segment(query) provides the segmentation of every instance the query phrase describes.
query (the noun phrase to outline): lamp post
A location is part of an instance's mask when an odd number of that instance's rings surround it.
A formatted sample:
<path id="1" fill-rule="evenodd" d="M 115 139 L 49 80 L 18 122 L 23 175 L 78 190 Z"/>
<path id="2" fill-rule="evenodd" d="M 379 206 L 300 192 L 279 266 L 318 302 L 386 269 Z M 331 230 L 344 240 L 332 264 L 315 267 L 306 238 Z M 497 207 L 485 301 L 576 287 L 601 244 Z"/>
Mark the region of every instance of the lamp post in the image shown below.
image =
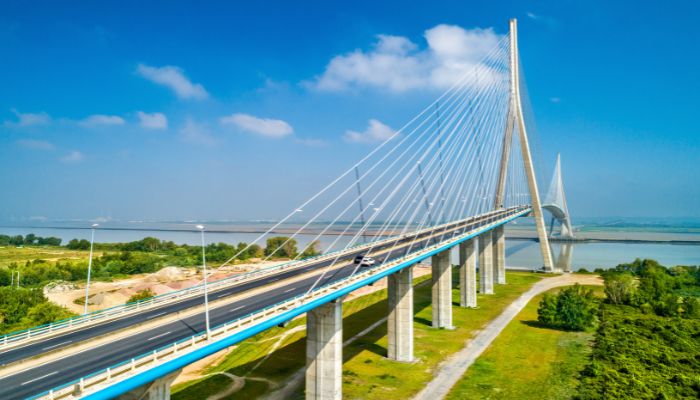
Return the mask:
<path id="1" fill-rule="evenodd" d="M 84 315 L 88 313 L 88 302 L 89 290 L 91 274 L 91 269 L 93 254 L 93 250 L 95 231 L 99 224 L 96 223 L 91 225 L 91 238 L 90 247 L 89 260 L 87 278 L 87 282 L 85 292 L 84 311 Z"/>
<path id="2" fill-rule="evenodd" d="M 211 339 L 210 338 L 210 326 L 209 313 L 208 300 L 207 277 L 206 261 L 205 250 L 205 244 L 204 233 L 205 227 L 202 225 L 197 225 L 196 227 L 201 233 L 202 257 L 203 272 L 204 278 L 203 277 L 204 287 L 204 295 L 205 313 L 205 317 L 207 340 Z"/>

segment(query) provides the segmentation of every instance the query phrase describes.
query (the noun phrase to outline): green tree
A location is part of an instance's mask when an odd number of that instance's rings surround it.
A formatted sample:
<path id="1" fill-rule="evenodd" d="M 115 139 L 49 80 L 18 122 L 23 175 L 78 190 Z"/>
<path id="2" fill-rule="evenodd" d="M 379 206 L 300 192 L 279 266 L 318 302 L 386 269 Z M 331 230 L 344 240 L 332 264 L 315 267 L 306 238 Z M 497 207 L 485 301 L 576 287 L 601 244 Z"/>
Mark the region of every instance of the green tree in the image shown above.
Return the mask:
<path id="1" fill-rule="evenodd" d="M 630 304 L 633 300 L 636 290 L 636 285 L 634 277 L 629 273 L 625 272 L 621 273 L 613 271 L 603 274 L 604 282 L 604 292 L 609 303 L 616 304 Z"/>
<path id="2" fill-rule="evenodd" d="M 150 289 L 145 289 L 140 291 L 139 291 L 131 296 L 128 300 L 127 303 L 135 302 L 137 301 L 141 301 L 155 296 L 155 293 Z"/>
<path id="3" fill-rule="evenodd" d="M 592 290 L 588 290 L 577 284 L 573 286 L 562 289 L 557 295 L 552 295 L 546 294 L 540 303 L 538 310 L 538 320 L 547 326 L 560 329 L 576 331 L 581 331 L 590 328 L 594 323 L 596 318 L 597 302 L 593 294 Z"/>
<path id="4" fill-rule="evenodd" d="M 297 244 L 296 240 L 287 237 L 283 237 L 272 237 L 267 239 L 265 251 L 265 255 L 278 258 L 294 258 L 298 255 L 297 248 Z"/>
<path id="5" fill-rule="evenodd" d="M 312 242 L 311 242 L 303 252 L 301 255 L 301 259 L 315 256 L 319 254 L 320 254 L 319 245 L 320 247 L 320 241 L 316 240 Z"/>

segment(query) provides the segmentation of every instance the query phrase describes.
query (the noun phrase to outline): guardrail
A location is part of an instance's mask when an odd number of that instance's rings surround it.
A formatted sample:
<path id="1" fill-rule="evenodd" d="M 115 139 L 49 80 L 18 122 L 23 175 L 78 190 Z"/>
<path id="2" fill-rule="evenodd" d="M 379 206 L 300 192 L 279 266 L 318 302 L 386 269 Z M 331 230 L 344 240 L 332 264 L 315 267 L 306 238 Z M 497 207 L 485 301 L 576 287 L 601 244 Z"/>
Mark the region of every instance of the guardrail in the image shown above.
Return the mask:
<path id="1" fill-rule="evenodd" d="M 404 267 L 426 258 L 438 249 L 448 247 L 495 227 L 527 213 L 525 209 L 518 208 L 514 210 L 508 210 L 499 218 L 486 218 L 490 221 L 475 229 L 447 240 L 454 243 L 446 245 L 444 241 L 433 245 L 419 251 L 393 260 L 389 262 L 320 287 L 311 292 L 298 295 L 212 328 L 208 339 L 205 331 L 189 337 L 85 376 L 34 396 L 30 399 L 48 399 L 52 400 L 80 398 L 98 390 L 104 385 L 110 385 L 139 374 L 194 351 L 219 342 L 226 338 L 284 314 L 329 296 L 339 291 L 375 277 L 377 281 L 393 269 Z"/>
<path id="2" fill-rule="evenodd" d="M 35 327 L 6 334 L 0 338 L 0 351 L 47 336 L 104 322 L 172 302 L 202 295 L 204 285 L 200 285 L 178 290 L 153 297 L 145 300 L 119 305 Z M 519 210 L 528 206 L 516 206 L 508 209 L 492 211 L 460 221 L 447 223 L 398 236 L 391 236 L 381 240 L 365 244 L 361 244 L 332 252 L 306 258 L 302 260 L 295 260 L 275 266 L 266 267 L 254 271 L 236 275 L 208 283 L 208 291 L 213 292 L 224 289 L 233 285 L 279 273 L 301 268 L 309 263 L 337 256 L 364 248 L 370 248 L 410 236 L 419 236 L 424 233 L 465 223 L 479 219 L 492 218 L 497 214 Z"/>

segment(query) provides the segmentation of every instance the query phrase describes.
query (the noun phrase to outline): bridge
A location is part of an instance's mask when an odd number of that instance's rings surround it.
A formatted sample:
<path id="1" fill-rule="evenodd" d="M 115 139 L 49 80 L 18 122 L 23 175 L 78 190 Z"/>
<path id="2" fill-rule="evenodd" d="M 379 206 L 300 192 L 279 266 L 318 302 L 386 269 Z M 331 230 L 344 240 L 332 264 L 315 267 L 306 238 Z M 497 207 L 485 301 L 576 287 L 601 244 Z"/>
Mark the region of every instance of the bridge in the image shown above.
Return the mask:
<path id="1" fill-rule="evenodd" d="M 437 329 L 452 329 L 452 250 L 458 250 L 460 307 L 476 307 L 477 293 L 493 294 L 499 284 L 505 284 L 505 224 L 526 215 L 535 218 L 544 272 L 554 271 L 528 138 L 526 117 L 523 112 L 516 20 L 510 20 L 510 31 L 480 62 L 468 68 L 455 84 L 392 136 L 270 228 L 269 233 L 284 223 L 301 218 L 305 221 L 290 241 L 311 224 L 325 224 L 318 237 L 328 232 L 341 232 L 321 255 L 303 259 L 299 257 L 281 265 L 208 283 L 206 273 L 203 284 L 141 302 L 115 307 L 0 337 L 0 399 L 78 399 L 169 399 L 171 383 L 182 368 L 270 328 L 284 324 L 296 317 L 306 314 L 306 399 L 342 399 L 342 302 L 349 293 L 387 277 L 388 283 L 388 358 L 400 362 L 413 362 L 413 269 L 416 264 L 430 259 L 432 276 L 432 326 Z M 375 265 L 362 265 L 355 262 L 357 256 L 375 258 Z M 285 242 L 269 256 L 285 247 Z"/>
<path id="2" fill-rule="evenodd" d="M 553 234 L 554 222 L 559 222 L 560 228 L 559 237 L 566 239 L 573 239 L 574 237 L 570 216 L 565 195 L 561 171 L 561 159 L 559 153 L 556 160 L 554 173 L 544 203 L 543 208 L 549 211 L 552 216 L 550 227 L 550 233 Z"/>

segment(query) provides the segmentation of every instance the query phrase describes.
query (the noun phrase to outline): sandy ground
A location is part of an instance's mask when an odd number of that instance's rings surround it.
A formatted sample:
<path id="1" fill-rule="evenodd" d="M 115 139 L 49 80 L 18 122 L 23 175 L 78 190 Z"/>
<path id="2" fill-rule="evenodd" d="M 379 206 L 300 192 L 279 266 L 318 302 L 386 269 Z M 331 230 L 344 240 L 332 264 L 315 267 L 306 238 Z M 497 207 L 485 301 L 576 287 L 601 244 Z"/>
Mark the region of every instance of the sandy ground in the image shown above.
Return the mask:
<path id="1" fill-rule="evenodd" d="M 413 400 L 436 400 L 445 398 L 451 389 L 459 380 L 467 370 L 508 324 L 528 303 L 532 298 L 541 293 L 556 287 L 572 285 L 576 283 L 587 285 L 602 285 L 602 281 L 597 275 L 590 276 L 566 274 L 544 279 L 534 284 L 532 288 L 523 294 L 506 308 L 504 312 L 491 322 L 471 340 L 467 342 L 464 348 L 450 357 L 438 367 L 433 379 Z"/>
<path id="2" fill-rule="evenodd" d="M 89 311 L 95 311 L 126 303 L 131 296 L 142 290 L 149 289 L 158 295 L 194 286 L 201 281 L 203 275 L 192 268 L 166 267 L 152 274 L 135 275 L 127 279 L 110 282 L 90 282 Z M 63 306 L 76 313 L 83 313 L 83 305 L 74 303 L 75 299 L 82 299 L 85 294 L 85 286 L 71 283 L 54 283 L 46 286 L 43 291 L 49 300 L 59 305 Z M 275 265 L 285 261 L 270 261 L 266 262 L 257 262 L 224 267 L 209 276 L 210 281 L 221 279 L 238 274 Z"/>

